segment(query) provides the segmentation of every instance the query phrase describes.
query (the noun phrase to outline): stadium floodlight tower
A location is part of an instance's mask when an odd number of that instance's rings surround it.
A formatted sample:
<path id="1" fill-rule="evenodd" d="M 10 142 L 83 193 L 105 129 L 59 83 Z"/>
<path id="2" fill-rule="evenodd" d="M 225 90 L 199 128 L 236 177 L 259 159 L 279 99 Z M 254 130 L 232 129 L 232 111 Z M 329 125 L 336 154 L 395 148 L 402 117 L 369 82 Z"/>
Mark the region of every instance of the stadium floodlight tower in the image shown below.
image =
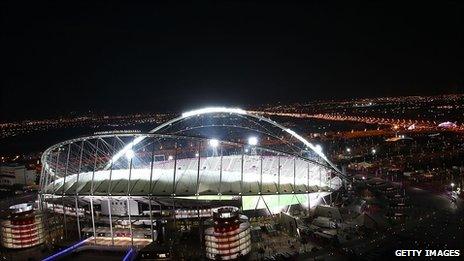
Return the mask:
<path id="1" fill-rule="evenodd" d="M 174 220 L 192 217 L 208 217 L 212 212 L 211 208 L 238 203 L 243 211 L 263 210 L 269 213 L 280 212 L 285 206 L 299 205 L 307 209 L 316 206 L 341 185 L 341 172 L 324 154 L 321 145 L 315 145 L 297 133 L 268 118 L 237 108 L 209 107 L 183 113 L 179 116 L 145 133 L 130 133 L 112 132 L 71 139 L 52 146 L 42 154 L 42 171 L 39 197 L 41 209 L 49 215 L 61 215 L 65 228 L 77 229 L 78 238 L 93 237 L 92 242 L 118 244 L 143 244 L 156 238 L 154 231 L 159 224 L 154 224 L 155 216 L 167 212 Z"/>

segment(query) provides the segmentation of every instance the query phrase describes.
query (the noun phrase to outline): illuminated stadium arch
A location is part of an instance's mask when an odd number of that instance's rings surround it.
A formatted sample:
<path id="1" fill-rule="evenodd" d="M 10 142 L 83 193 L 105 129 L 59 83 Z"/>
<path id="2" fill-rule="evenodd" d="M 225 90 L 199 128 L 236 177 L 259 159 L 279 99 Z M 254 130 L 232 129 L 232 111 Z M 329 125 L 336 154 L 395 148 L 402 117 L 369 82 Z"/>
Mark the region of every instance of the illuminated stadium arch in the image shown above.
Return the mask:
<path id="1" fill-rule="evenodd" d="M 171 195 L 196 196 L 200 194 L 211 195 L 229 195 L 295 193 L 304 193 L 331 187 L 322 181 L 322 174 L 315 178 L 310 175 L 323 172 L 338 177 L 341 173 L 325 156 L 319 146 L 314 145 L 292 130 L 268 118 L 253 114 L 237 108 L 210 107 L 187 112 L 153 129 L 148 133 L 120 133 L 90 136 L 70 140 L 54 145 L 44 152 L 42 159 L 44 165 L 42 177 L 40 181 L 43 193 L 47 193 L 102 195 L 106 194 L 159 195 Z M 256 141 L 253 145 L 222 139 L 217 141 L 220 152 L 208 144 L 216 138 L 200 134 L 185 133 L 193 130 L 217 126 L 222 127 L 254 130 L 278 140 L 280 148 L 276 149 L 259 144 L 256 137 L 252 136 Z M 227 114 L 221 118 L 229 120 L 235 115 L 252 119 L 253 126 L 247 127 L 242 123 L 233 125 L 217 124 L 208 117 L 208 124 L 188 122 L 187 128 L 174 128 L 178 124 L 189 119 L 205 115 L 210 117 L 215 114 Z M 255 181 L 252 189 L 244 190 L 243 186 L 259 176 L 259 181 Z M 118 180 L 118 190 L 110 190 L 111 180 Z M 217 188 L 225 185 L 217 183 L 232 183 L 234 187 L 227 190 Z M 288 135 L 303 146 L 298 146 L 288 139 L 284 139 L 281 133 Z M 252 172 L 262 168 L 258 173 L 254 173 L 253 177 L 246 176 L 247 171 Z M 275 188 L 259 189 L 268 184 L 274 184 Z M 292 186 L 280 191 L 283 182 Z M 152 147 L 152 155 L 147 155 L 147 147 Z M 206 185 L 201 183 L 201 179 L 209 179 Z M 228 168 L 223 168 L 223 164 L 233 164 Z M 178 185 L 187 189 L 177 191 Z M 168 183 L 172 183 L 172 189 L 167 189 Z M 156 188 L 160 186 L 165 189 L 153 189 L 152 184 Z M 278 171 L 272 170 L 278 164 Z M 131 181 L 138 186 L 131 187 Z M 273 132 L 269 126 L 278 130 Z M 273 180 L 277 174 L 279 180 Z M 201 187 L 208 187 L 205 192 Z M 314 152 L 309 155 L 303 152 Z M 130 156 L 130 164 L 126 159 Z M 218 164 L 222 165 L 218 172 Z M 179 180 L 185 176 L 187 180 Z M 119 189 L 127 186 L 127 190 Z M 193 183 L 198 187 L 194 190 Z M 339 179 L 334 184 L 340 184 Z M 270 125 L 263 127 L 263 123 Z M 310 183 L 314 185 L 311 189 Z"/>
<path id="2" fill-rule="evenodd" d="M 268 214 L 278 213 L 288 206 L 299 205 L 307 210 L 323 202 L 324 198 L 342 186 L 341 173 L 327 158 L 319 147 L 311 143 L 292 130 L 269 119 L 234 108 L 215 107 L 191 111 L 161 125 L 147 133 L 132 133 L 111 132 L 76 138 L 59 143 L 48 148 L 42 155 L 42 173 L 40 178 L 39 207 L 53 216 L 60 216 L 66 230 L 67 215 L 76 218 L 78 238 L 92 237 L 95 243 L 99 240 L 112 240 L 130 237 L 131 244 L 136 240 L 155 239 L 153 213 L 162 214 L 161 208 L 168 209 L 170 217 L 187 218 L 191 216 L 210 213 L 213 206 L 240 205 L 243 211 L 266 209 Z M 47 228 L 57 223 L 46 217 Z"/>
<path id="3" fill-rule="evenodd" d="M 340 170 L 325 156 L 320 145 L 315 145 L 310 142 L 294 131 L 268 118 L 255 114 L 249 113 L 242 109 L 238 108 L 216 107 L 208 107 L 200 109 L 185 112 L 180 116 L 169 121 L 149 131 L 149 133 L 163 133 L 173 125 L 180 122 L 193 117 L 197 117 L 205 114 L 222 113 L 246 116 L 267 123 L 281 131 L 286 133 L 304 145 L 304 147 L 297 147 L 284 139 L 268 133 L 267 134 L 276 138 L 290 146 L 294 146 L 297 150 L 310 150 L 322 159 L 328 164 L 337 172 L 341 174 Z M 117 160 L 128 150 L 134 145 L 141 141 L 143 137 L 134 139 L 132 143 L 129 144 L 114 156 L 113 160 Z M 179 131 L 175 132 L 171 131 L 166 134 L 179 134 Z M 208 127 L 213 125 L 201 126 L 200 128 Z M 109 169 L 109 164 L 105 167 Z M 188 128 L 192 129 L 192 125 Z M 236 128 L 240 126 L 232 126 Z M 241 128 L 246 128 L 242 126 Z"/>

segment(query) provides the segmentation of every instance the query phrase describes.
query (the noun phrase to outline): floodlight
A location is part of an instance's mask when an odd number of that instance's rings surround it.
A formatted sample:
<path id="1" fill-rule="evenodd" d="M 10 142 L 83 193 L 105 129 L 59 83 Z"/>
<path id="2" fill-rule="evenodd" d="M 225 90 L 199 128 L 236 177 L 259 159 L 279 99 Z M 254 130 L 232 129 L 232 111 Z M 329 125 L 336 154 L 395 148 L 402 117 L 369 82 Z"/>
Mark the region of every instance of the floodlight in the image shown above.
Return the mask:
<path id="1" fill-rule="evenodd" d="M 243 114 L 247 114 L 247 112 L 246 111 L 239 108 L 235 108 L 217 107 L 205 107 L 207 108 L 197 109 L 199 110 L 194 110 L 182 113 L 182 117 L 187 117 L 204 114 L 211 113 L 232 113 Z"/>
<path id="2" fill-rule="evenodd" d="M 210 139 L 209 141 L 209 145 L 214 148 L 219 146 L 219 141 L 216 139 Z"/>
<path id="3" fill-rule="evenodd" d="M 129 160 L 131 160 L 134 156 L 135 154 L 133 150 L 132 149 L 128 149 L 125 153 L 126 158 Z"/>
<path id="4" fill-rule="evenodd" d="M 254 146 L 256 146 L 258 143 L 258 138 L 254 136 L 250 137 L 248 139 L 248 144 Z"/>
<path id="5" fill-rule="evenodd" d="M 315 151 L 319 153 L 322 153 L 322 149 L 323 150 L 321 145 L 319 144 L 318 143 L 315 147 Z"/>

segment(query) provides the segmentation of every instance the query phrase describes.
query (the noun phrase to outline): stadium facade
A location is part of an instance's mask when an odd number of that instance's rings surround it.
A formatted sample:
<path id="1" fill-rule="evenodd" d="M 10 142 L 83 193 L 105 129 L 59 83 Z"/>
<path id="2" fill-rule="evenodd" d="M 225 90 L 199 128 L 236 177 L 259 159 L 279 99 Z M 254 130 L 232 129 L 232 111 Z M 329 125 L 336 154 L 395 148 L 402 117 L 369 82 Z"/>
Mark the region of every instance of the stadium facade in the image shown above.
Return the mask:
<path id="1" fill-rule="evenodd" d="M 44 214 L 59 218 L 63 227 L 64 237 L 92 238 L 96 243 L 103 242 L 136 244 L 162 237 L 161 219 L 179 220 L 212 216 L 213 208 L 237 202 L 242 211 L 264 210 L 271 214 L 279 212 L 288 205 L 298 205 L 308 209 L 320 203 L 328 195 L 342 185 L 341 172 L 325 156 L 320 146 L 313 144 L 295 132 L 267 118 L 236 108 L 212 107 L 187 112 L 146 133 L 135 132 L 127 133 L 117 132 L 99 133 L 62 142 L 47 149 L 42 156 L 42 173 L 40 181 L 39 205 Z M 50 224 L 46 225 L 51 230 Z"/>

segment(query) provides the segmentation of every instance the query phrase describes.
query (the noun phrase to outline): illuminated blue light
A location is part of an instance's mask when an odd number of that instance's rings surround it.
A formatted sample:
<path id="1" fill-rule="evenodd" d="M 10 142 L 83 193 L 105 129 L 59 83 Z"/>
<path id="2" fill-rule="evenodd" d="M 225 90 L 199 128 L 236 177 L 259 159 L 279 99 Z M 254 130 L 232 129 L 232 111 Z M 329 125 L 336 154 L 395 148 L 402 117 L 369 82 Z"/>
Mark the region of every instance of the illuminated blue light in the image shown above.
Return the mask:
<path id="1" fill-rule="evenodd" d="M 134 253 L 134 249 L 132 248 L 130 248 L 127 252 L 123 259 L 123 261 L 127 261 L 132 260 L 132 254 Z"/>
<path id="2" fill-rule="evenodd" d="M 41 261 L 49 261 L 57 259 L 57 258 L 75 250 L 82 245 L 86 243 L 87 239 L 85 240 L 83 240 L 67 248 L 44 259 Z"/>

